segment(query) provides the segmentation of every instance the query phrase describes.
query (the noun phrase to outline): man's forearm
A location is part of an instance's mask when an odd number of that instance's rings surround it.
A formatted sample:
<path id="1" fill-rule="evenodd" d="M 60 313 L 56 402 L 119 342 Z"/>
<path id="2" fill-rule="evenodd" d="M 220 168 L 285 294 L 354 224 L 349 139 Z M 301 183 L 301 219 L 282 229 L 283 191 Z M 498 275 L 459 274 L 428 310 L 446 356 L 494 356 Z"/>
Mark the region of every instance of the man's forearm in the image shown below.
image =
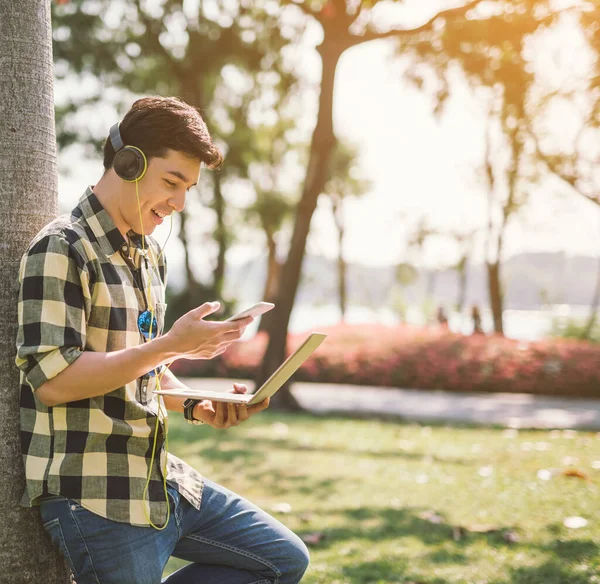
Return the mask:
<path id="1" fill-rule="evenodd" d="M 152 369 L 176 359 L 178 355 L 171 350 L 166 335 L 152 341 L 135 347 L 112 352 L 105 353 L 86 351 L 58 375 L 38 388 L 34 394 L 47 406 L 52 406 L 106 394 L 140 377 Z"/>

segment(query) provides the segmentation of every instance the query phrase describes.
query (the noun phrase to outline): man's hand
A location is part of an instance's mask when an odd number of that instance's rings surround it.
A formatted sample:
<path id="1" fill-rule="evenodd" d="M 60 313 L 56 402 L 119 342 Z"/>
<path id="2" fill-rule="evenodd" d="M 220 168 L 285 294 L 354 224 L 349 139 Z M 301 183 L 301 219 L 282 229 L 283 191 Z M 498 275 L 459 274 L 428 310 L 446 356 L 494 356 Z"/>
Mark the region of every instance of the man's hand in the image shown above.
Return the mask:
<path id="1" fill-rule="evenodd" d="M 254 319 L 250 317 L 230 322 L 207 321 L 203 319 L 214 313 L 220 306 L 219 301 L 210 303 L 205 303 L 199 307 L 188 312 L 178 319 L 173 325 L 170 331 L 157 339 L 164 343 L 168 343 L 169 348 L 178 354 L 178 358 L 195 359 L 211 359 L 225 352 L 230 345 L 242 336 L 247 326 L 252 323 Z"/>
<path id="2" fill-rule="evenodd" d="M 238 404 L 216 401 L 204 400 L 195 406 L 193 414 L 195 418 L 216 429 L 223 429 L 238 425 L 242 422 L 246 421 L 249 417 L 265 409 L 269 406 L 270 398 L 267 398 L 260 403 L 249 406 L 245 404 Z M 243 384 L 235 383 L 233 393 L 246 393 L 247 387 Z"/>

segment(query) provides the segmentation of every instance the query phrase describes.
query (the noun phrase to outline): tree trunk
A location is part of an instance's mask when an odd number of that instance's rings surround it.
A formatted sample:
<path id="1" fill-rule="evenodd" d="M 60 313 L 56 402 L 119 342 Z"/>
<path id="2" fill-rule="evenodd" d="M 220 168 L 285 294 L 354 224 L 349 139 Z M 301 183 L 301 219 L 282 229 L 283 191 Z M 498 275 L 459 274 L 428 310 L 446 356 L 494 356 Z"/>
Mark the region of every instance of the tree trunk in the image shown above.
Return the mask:
<path id="1" fill-rule="evenodd" d="M 228 243 L 227 230 L 224 219 L 225 209 L 225 202 L 222 191 L 222 176 L 219 170 L 212 173 L 214 182 L 213 199 L 213 207 L 216 213 L 217 219 L 217 225 L 215 231 L 215 236 L 218 246 L 217 262 L 213 274 L 213 290 L 215 299 L 221 301 L 223 293 L 225 270 L 225 259 Z"/>
<path id="2" fill-rule="evenodd" d="M 582 339 L 591 339 L 592 331 L 596 321 L 597 315 L 598 307 L 600 303 L 600 257 L 597 275 L 596 285 L 592 302 L 590 308 L 590 313 L 584 330 L 582 334 Z"/>
<path id="3" fill-rule="evenodd" d="M 344 235 L 344 230 L 342 229 L 339 233 L 339 242 L 340 250 L 338 258 L 338 276 L 339 298 L 340 314 L 342 323 L 345 322 L 345 318 L 347 309 L 347 287 L 346 283 L 347 279 L 346 275 L 347 271 L 347 266 L 343 256 L 343 253 L 341 248 Z"/>
<path id="4" fill-rule="evenodd" d="M 488 284 L 490 303 L 493 318 L 494 330 L 496 334 L 504 335 L 503 326 L 503 295 L 501 285 L 501 267 L 500 260 L 498 259 L 494 262 L 487 262 Z"/>
<path id="5" fill-rule="evenodd" d="M 190 251 L 190 247 L 186 231 L 186 225 L 189 218 L 188 207 L 180 213 L 181 221 L 181 227 L 179 236 L 184 249 L 186 285 L 182 294 L 184 298 L 183 308 L 185 309 L 182 313 L 192 309 L 207 301 L 221 300 L 224 275 L 224 260 L 225 252 L 219 238 L 223 236 L 223 199 L 221 189 L 221 177 L 217 171 L 213 173 L 214 184 L 213 195 L 213 206 L 217 215 L 217 226 L 214 236 L 218 239 L 219 251 L 216 268 L 213 272 L 213 286 L 206 285 L 196 279 L 192 269 L 193 255 Z M 181 96 L 187 103 L 204 113 L 205 108 L 203 74 L 197 71 L 204 71 L 201 60 L 194 66 L 185 71 L 181 80 Z"/>
<path id="6" fill-rule="evenodd" d="M 0 490 L 2 494 L 0 508 L 0 550 L 1 582 L 55 584 L 68 582 L 68 572 L 62 559 L 51 545 L 39 519 L 39 512 L 21 508 L 18 503 L 24 490 L 24 475 L 19 436 L 19 374 L 14 362 L 17 325 L 18 268 L 21 255 L 37 232 L 57 214 L 57 179 L 54 119 L 52 47 L 49 0 L 20 0 L 20 2 L 0 2 L 0 201 L 0 331 L 0 468 Z"/>
<path id="7" fill-rule="evenodd" d="M 337 200 L 333 199 L 333 212 L 336 225 L 338 232 L 338 296 L 340 311 L 340 319 L 342 323 L 345 322 L 345 318 L 347 307 L 347 295 L 346 276 L 347 268 L 343 253 L 343 244 L 345 232 L 345 228 L 343 218 L 343 204 L 342 199 Z"/>
<path id="8" fill-rule="evenodd" d="M 189 244 L 187 236 L 186 228 L 188 216 L 188 210 L 184 208 L 179 215 L 180 219 L 180 228 L 179 237 L 183 245 L 184 255 L 185 277 L 186 277 L 185 288 L 192 287 L 196 282 L 196 280 L 192 270 L 189 249 Z"/>
<path id="9" fill-rule="evenodd" d="M 457 311 L 459 315 L 462 315 L 466 303 L 467 283 L 467 272 L 468 266 L 466 257 L 462 257 L 457 267 L 459 283 L 458 281 L 459 286 L 457 302 Z"/>
<path id="10" fill-rule="evenodd" d="M 330 160 L 334 150 L 336 141 L 333 131 L 333 92 L 336 67 L 344 48 L 332 42 L 328 42 L 327 37 L 319 49 L 322 61 L 321 89 L 317 122 L 313 133 L 306 176 L 302 196 L 297 208 L 294 228 L 288 258 L 283 268 L 280 288 L 271 326 L 269 330 L 269 341 L 257 379 L 259 385 L 263 383 L 281 363 L 285 359 L 288 327 L 299 282 L 304 254 L 312 216 L 315 210 L 318 196 L 322 193 L 328 176 Z M 287 387 L 283 387 L 274 398 L 272 407 L 296 410 L 301 408 Z"/>
<path id="11" fill-rule="evenodd" d="M 267 273 L 263 299 L 268 302 L 276 302 L 279 288 L 279 284 L 281 276 L 281 266 L 277 259 L 277 249 L 275 240 L 273 234 L 270 230 L 266 230 L 268 251 L 267 264 Z M 262 315 L 258 331 L 268 331 L 272 325 L 271 323 L 273 310 Z"/>

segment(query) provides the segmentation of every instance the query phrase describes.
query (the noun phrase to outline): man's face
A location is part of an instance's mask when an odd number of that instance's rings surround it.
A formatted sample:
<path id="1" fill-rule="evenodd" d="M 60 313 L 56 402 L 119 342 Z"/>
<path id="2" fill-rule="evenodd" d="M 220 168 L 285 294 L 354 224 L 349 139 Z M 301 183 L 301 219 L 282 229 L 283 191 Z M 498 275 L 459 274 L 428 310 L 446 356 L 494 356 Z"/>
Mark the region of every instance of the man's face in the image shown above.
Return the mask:
<path id="1" fill-rule="evenodd" d="M 200 161 L 189 157 L 179 151 L 169 150 L 164 157 L 154 157 L 149 161 L 146 173 L 138 183 L 139 201 L 139 209 L 135 191 L 135 184 L 131 184 L 132 197 L 125 197 L 121 199 L 121 213 L 123 218 L 132 230 L 139 234 L 150 235 L 158 225 L 162 223 L 165 217 L 175 211 L 179 212 L 183 210 L 187 190 L 197 183 L 200 171 Z M 142 226 L 140 226 L 140 212 L 141 210 Z"/>

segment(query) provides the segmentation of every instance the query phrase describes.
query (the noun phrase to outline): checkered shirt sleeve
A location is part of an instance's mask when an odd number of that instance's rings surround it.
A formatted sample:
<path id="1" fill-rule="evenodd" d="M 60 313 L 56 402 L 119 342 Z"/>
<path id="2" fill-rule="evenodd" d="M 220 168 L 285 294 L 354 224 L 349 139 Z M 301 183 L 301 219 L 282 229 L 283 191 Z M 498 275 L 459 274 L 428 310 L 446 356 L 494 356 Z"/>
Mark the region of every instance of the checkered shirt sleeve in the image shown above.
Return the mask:
<path id="1" fill-rule="evenodd" d="M 34 391 L 61 372 L 78 358 L 86 347 L 86 322 L 90 307 L 89 282 L 84 260 L 62 234 L 46 234 L 32 244 L 22 258 L 19 275 L 20 290 L 18 308 L 17 366 L 23 371 L 26 381 Z"/>

